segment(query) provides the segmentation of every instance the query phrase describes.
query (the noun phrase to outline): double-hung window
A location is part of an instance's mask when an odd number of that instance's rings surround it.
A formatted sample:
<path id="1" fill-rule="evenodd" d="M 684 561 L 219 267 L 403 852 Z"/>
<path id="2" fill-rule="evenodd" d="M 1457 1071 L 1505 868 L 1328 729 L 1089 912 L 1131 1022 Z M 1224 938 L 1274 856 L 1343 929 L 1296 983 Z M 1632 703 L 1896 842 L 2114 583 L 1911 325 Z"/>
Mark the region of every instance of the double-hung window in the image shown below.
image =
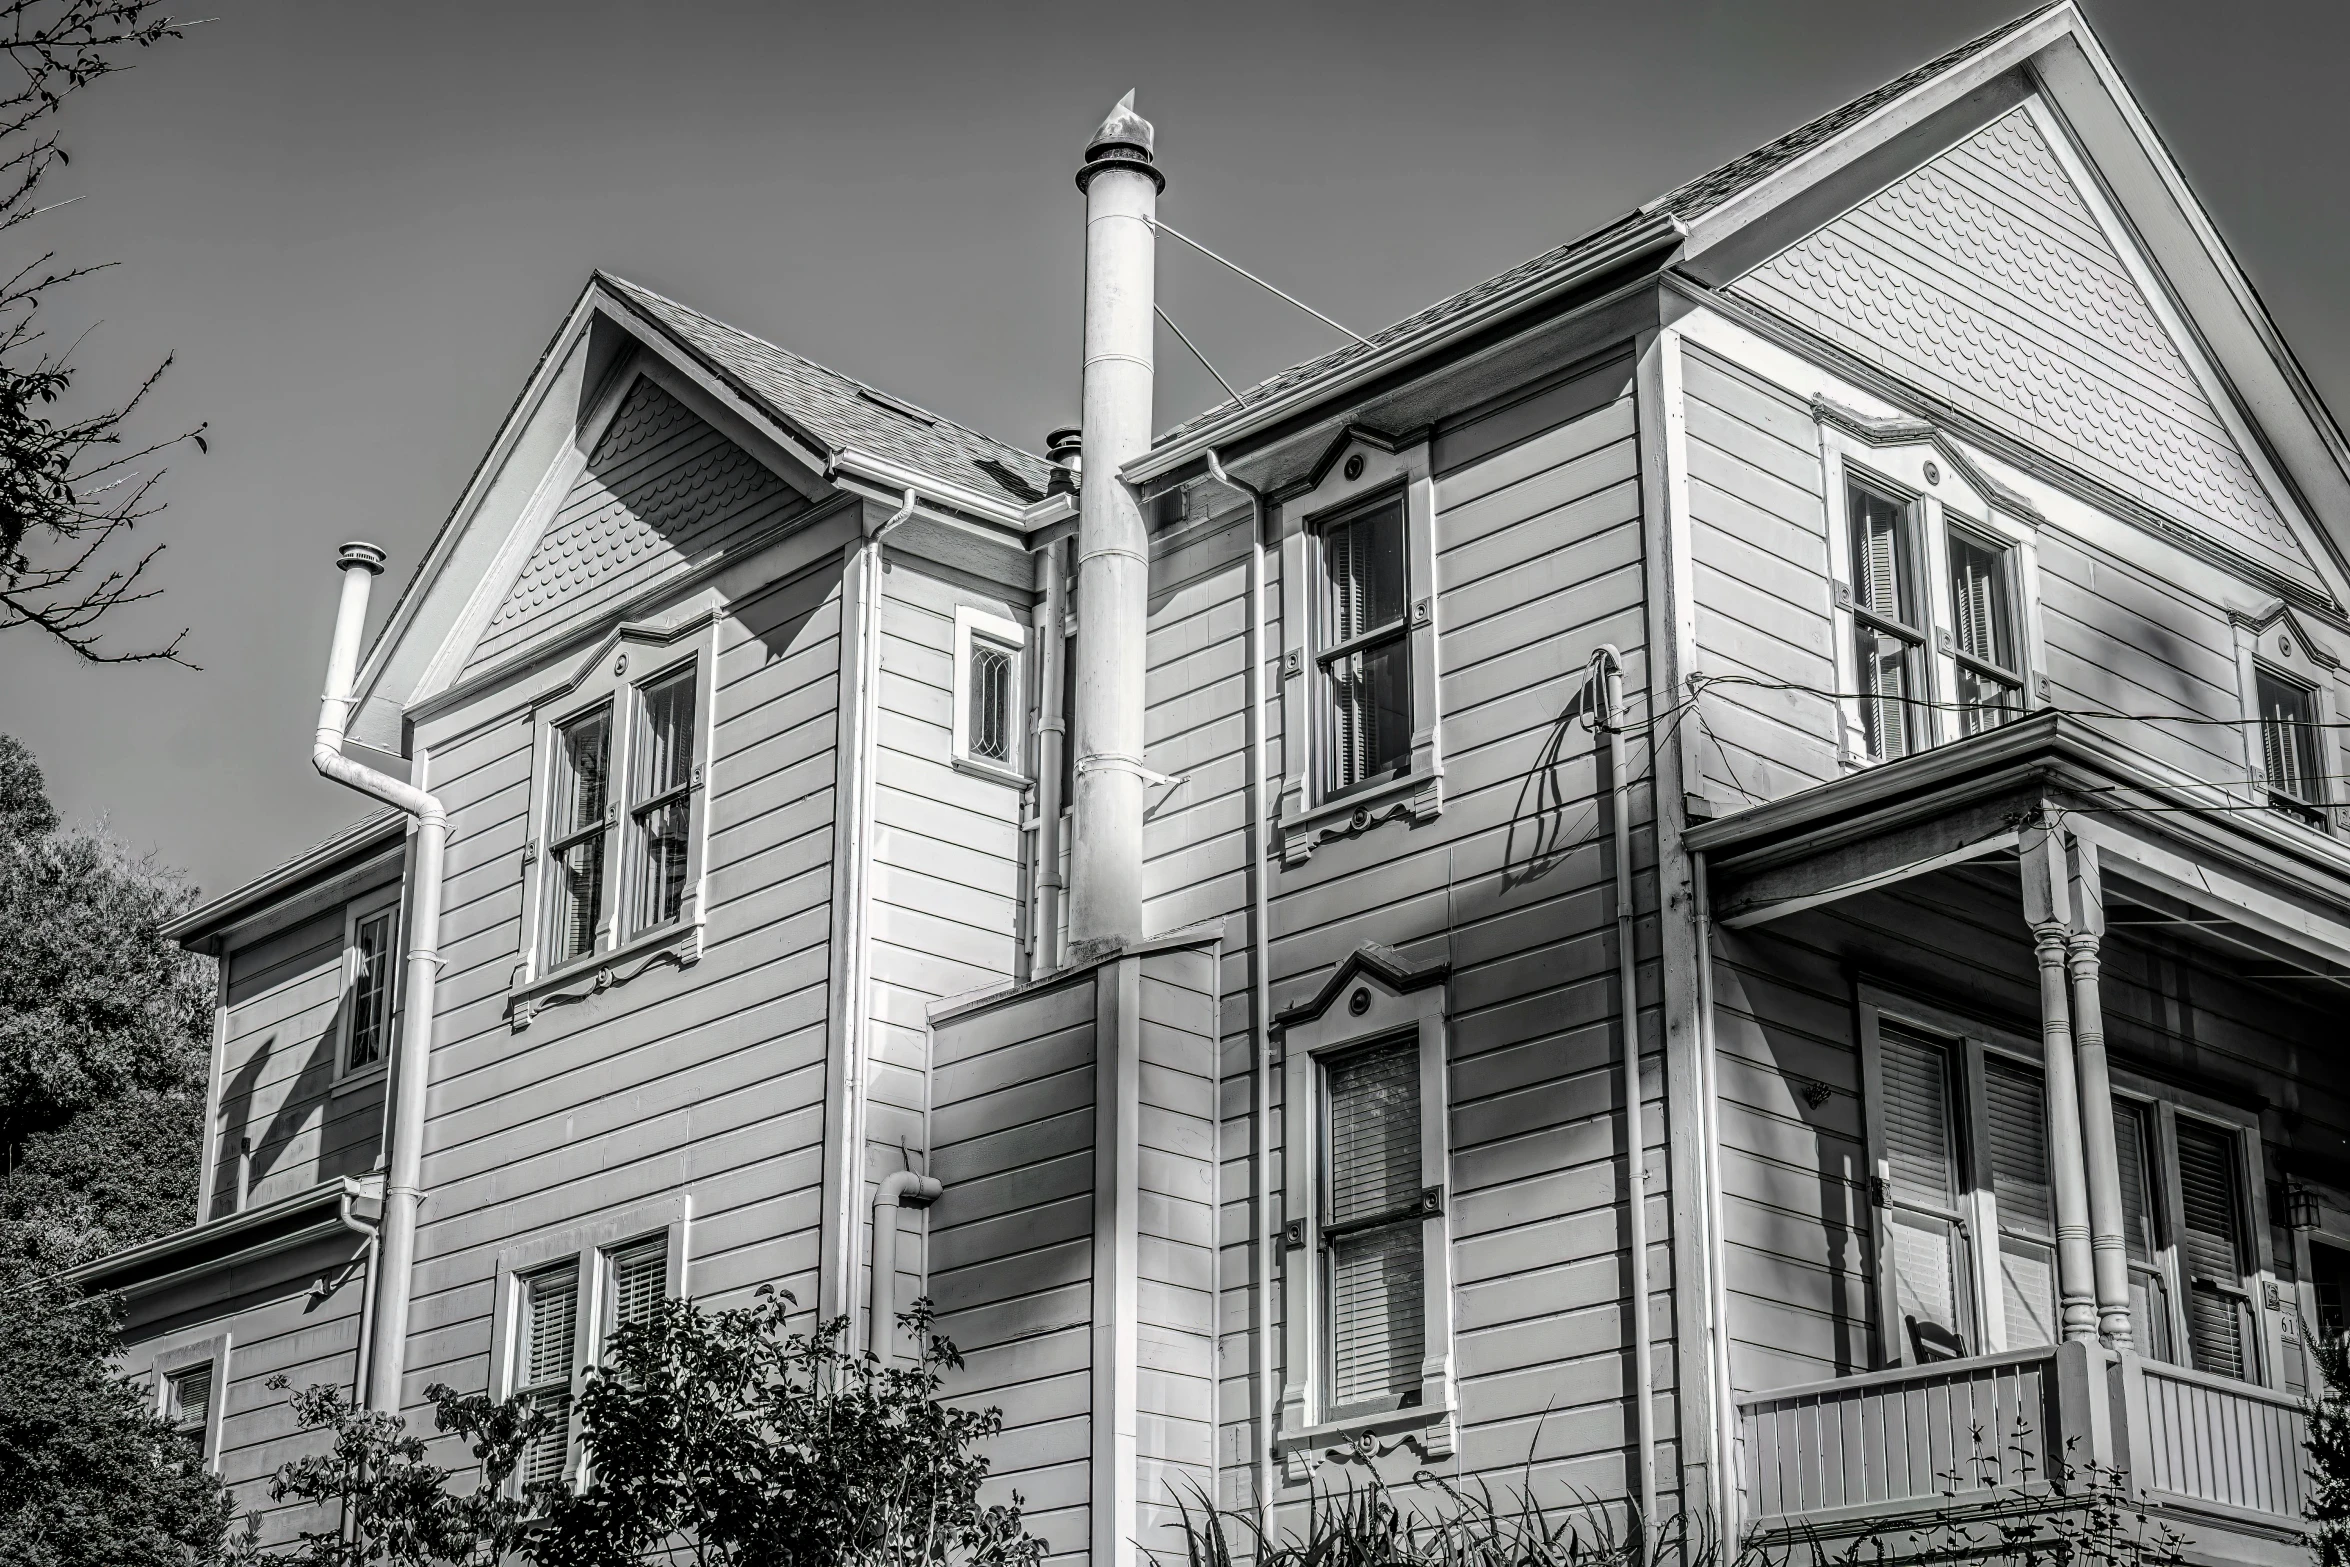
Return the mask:
<path id="1" fill-rule="evenodd" d="M 518 1305 L 520 1319 L 514 1341 L 516 1394 L 541 1416 L 543 1422 L 522 1459 L 518 1477 L 524 1485 L 557 1483 L 564 1478 L 570 1447 L 580 1287 L 577 1259 L 532 1273 L 521 1280 Z"/>
<path id="2" fill-rule="evenodd" d="M 1419 1404 L 1425 1286 L 1419 1041 L 1413 1033 L 1346 1054 L 1321 1065 L 1324 1115 L 1322 1200 L 1323 1300 L 1332 1414 L 1371 1413 Z"/>
<path id="3" fill-rule="evenodd" d="M 712 650 L 706 630 L 679 650 L 676 635 L 634 646 L 625 638 L 606 647 L 539 703 L 538 836 L 525 857 L 533 923 L 529 970 L 517 975 L 517 985 L 537 987 L 512 1009 L 516 1027 L 529 1024 L 539 989 L 560 988 L 599 959 L 634 951 L 669 950 L 688 963 L 698 956 Z"/>
<path id="4" fill-rule="evenodd" d="M 210 1362 L 203 1362 L 169 1374 L 165 1379 L 163 1414 L 175 1435 L 185 1442 L 194 1457 L 201 1461 L 210 1459 L 211 1411 L 215 1370 Z"/>
<path id="5" fill-rule="evenodd" d="M 2014 549 L 1959 527 L 1948 529 L 1949 630 L 1959 734 L 1978 734 L 2023 714 L 2024 688 L 2014 603 Z"/>
<path id="6" fill-rule="evenodd" d="M 1283 1014 L 1285 1093 L 1284 1380 L 1278 1442 L 1293 1457 L 1340 1434 L 1375 1429 L 1408 1431 L 1431 1458 L 1451 1452 L 1453 1405 L 1449 1255 L 1443 1195 L 1447 1164 L 1442 970 L 1400 971 L 1357 955 L 1342 966 L 1319 999 Z"/>
<path id="7" fill-rule="evenodd" d="M 1887 1362 L 1911 1362 L 2054 1344 L 2061 1330 L 2045 1079 L 2030 1041 L 2000 1036 L 1924 1006 L 1864 989 L 1862 1006 L 1882 1349 Z M 2244 1127 L 2134 1092 L 2117 1092 L 2112 1113 L 2134 1344 L 2143 1354 L 2238 1379 L 2256 1378 L 2261 1361 L 2254 1296 Z"/>
<path id="8" fill-rule="evenodd" d="M 1325 799 L 1395 777 L 1409 765 L 1412 733 L 1410 647 L 1408 637 L 1404 498 L 1393 494 L 1321 525 L 1318 531 L 1323 582 L 1315 661 L 1321 696 Z"/>
<path id="9" fill-rule="evenodd" d="M 398 893 L 392 893 L 354 903 L 346 916 L 345 1001 L 340 1073 L 344 1075 L 369 1071 L 384 1060 L 390 1040 L 397 972 Z"/>
<path id="10" fill-rule="evenodd" d="M 1850 485 L 1847 513 L 1851 550 L 1853 636 L 1863 740 L 1869 758 L 1886 761 L 1908 755 L 1930 731 L 1925 721 L 1924 634 L 1916 584 L 1918 557 L 1914 539 L 1915 523 L 1910 504 L 1857 481 Z"/>
<path id="11" fill-rule="evenodd" d="M 2269 803 L 2281 812 L 2320 830 L 2326 829 L 2328 792 L 2317 693 L 2307 684 L 2260 664 L 2255 673 L 2259 726 Z"/>
<path id="12" fill-rule="evenodd" d="M 1830 477 L 1829 527 L 1838 635 L 1838 690 L 1844 756 L 1851 763 L 1888 762 L 1938 744 L 1983 734 L 2029 711 L 2034 665 L 2029 613 L 2035 556 L 2031 531 L 1994 509 L 2022 506 L 2013 496 L 1995 497 L 1988 483 L 1935 440 L 1880 446 L 1884 431 L 1856 439 L 1864 424 L 1830 419 L 1824 430 Z"/>

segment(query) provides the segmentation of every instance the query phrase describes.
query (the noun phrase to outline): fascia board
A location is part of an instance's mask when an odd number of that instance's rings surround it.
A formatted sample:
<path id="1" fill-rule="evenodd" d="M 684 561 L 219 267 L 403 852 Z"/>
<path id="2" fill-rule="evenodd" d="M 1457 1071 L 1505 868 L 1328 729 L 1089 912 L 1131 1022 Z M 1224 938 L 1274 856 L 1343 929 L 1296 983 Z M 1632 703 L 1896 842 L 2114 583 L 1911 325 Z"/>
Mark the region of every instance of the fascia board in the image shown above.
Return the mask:
<path id="1" fill-rule="evenodd" d="M 1619 233 L 1560 271 L 1541 274 L 1470 309 L 1381 347 L 1338 372 L 1313 379 L 1141 455 L 1118 470 L 1120 478 L 1137 487 L 1149 486 L 1178 469 L 1204 460 L 1204 454 L 1245 440 L 1316 405 L 1344 398 L 1348 393 L 1561 293 L 1569 292 L 1648 253 L 1679 245 L 1684 231 L 1679 221 L 1665 214 L 1637 214 Z"/>
<path id="2" fill-rule="evenodd" d="M 904 492 L 910 489 L 945 512 L 960 512 L 966 522 L 974 520 L 1025 532 L 1027 506 L 1008 504 L 886 458 L 850 447 L 833 453 L 826 473 L 837 481 L 862 479 L 881 492 L 872 497 L 902 504 Z"/>
<path id="3" fill-rule="evenodd" d="M 1876 147 L 1956 103 L 2083 25 L 2075 8 L 2067 3 L 1879 108 L 1722 203 L 1689 221 L 1683 265 L 1697 267 L 1706 255 L 1813 184 L 1827 178 Z"/>
<path id="4" fill-rule="evenodd" d="M 368 868 L 385 847 L 405 837 L 409 819 L 401 813 L 384 813 L 363 821 L 270 872 L 161 924 L 157 932 L 165 939 L 201 951 L 195 944 L 215 944 L 221 935 L 271 904 L 321 877 L 333 877 Z"/>

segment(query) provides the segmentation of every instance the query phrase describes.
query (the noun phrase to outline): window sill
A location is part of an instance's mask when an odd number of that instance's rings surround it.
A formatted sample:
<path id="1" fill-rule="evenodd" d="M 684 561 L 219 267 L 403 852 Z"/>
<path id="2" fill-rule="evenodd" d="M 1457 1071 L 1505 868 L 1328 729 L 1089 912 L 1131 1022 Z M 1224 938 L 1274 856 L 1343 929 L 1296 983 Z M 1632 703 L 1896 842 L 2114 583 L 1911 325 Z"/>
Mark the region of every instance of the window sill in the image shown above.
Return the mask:
<path id="1" fill-rule="evenodd" d="M 1424 767 L 1375 785 L 1360 788 L 1314 807 L 1285 812 L 1279 824 L 1282 862 L 1289 867 L 1302 864 L 1322 842 L 1337 838 L 1355 836 L 1384 821 L 1404 816 L 1416 824 L 1434 819 L 1441 811 L 1441 774 L 1432 768 Z"/>
<path id="2" fill-rule="evenodd" d="M 519 967 L 509 993 L 507 1012 L 510 1027 L 517 1032 L 527 1029 L 538 1013 L 549 1007 L 584 1001 L 617 984 L 625 983 L 664 963 L 680 968 L 694 964 L 701 955 L 702 926 L 698 917 L 687 917 L 639 934 L 611 949 L 581 958 L 547 975 L 535 978 L 528 975 L 527 965 Z"/>
<path id="3" fill-rule="evenodd" d="M 1452 1453 L 1451 1433 L 1458 1407 L 1449 1402 L 1431 1406 L 1420 1406 L 1328 1420 L 1276 1433 L 1273 1450 L 1284 1458 L 1291 1481 L 1307 1479 L 1314 1451 L 1345 1447 L 1376 1449 L 1379 1437 L 1417 1438 L 1427 1457 L 1432 1459 Z"/>
<path id="4" fill-rule="evenodd" d="M 957 754 L 951 763 L 956 771 L 1009 787 L 1024 790 L 1030 786 L 1030 779 L 1020 771 Z"/>
<path id="5" fill-rule="evenodd" d="M 380 1058 L 366 1067 L 349 1072 L 334 1082 L 330 1091 L 330 1100 L 338 1100 L 346 1096 L 380 1086 L 386 1077 L 387 1062 Z"/>

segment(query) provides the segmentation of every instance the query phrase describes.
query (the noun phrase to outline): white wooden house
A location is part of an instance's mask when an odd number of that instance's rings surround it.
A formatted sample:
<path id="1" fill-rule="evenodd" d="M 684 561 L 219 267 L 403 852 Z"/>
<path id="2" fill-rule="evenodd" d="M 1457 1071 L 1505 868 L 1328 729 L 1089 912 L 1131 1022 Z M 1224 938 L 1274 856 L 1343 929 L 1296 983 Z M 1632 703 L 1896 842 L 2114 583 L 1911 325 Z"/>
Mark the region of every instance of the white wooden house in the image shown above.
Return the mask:
<path id="1" fill-rule="evenodd" d="M 970 1360 L 960 1392 L 1006 1411 L 996 1465 L 1058 1557 L 1120 1567 L 1169 1544 L 1173 1498 L 1192 1485 L 1287 1519 L 1314 1487 L 1421 1468 L 1764 1531 L 1856 1532 L 1987 1491 L 1965 1433 L 2020 1430 L 2039 1470 L 2097 1461 L 2215 1562 L 2295 1559 L 2304 1335 L 2350 1312 L 2350 1112 L 2334 1000 L 2349 969 L 2350 450 L 2085 22 L 2064 3 L 2001 28 L 1601 229 L 1163 432 L 1150 405 L 1154 133 L 1123 104 L 1089 148 L 1084 432 L 1036 458 L 608 276 L 589 283 L 365 657 L 356 641 L 377 551 L 350 545 L 318 765 L 393 807 L 178 924 L 224 962 L 201 1223 L 83 1271 L 128 1299 L 130 1361 L 248 1499 L 301 1442 L 266 1378 L 335 1382 L 413 1416 L 429 1382 L 564 1398 L 614 1322 L 663 1291 L 722 1303 L 774 1282 L 886 1353 L 893 1307 L 927 1293 Z M 571 1473 L 577 1444 L 552 1441 L 535 1471 Z"/>

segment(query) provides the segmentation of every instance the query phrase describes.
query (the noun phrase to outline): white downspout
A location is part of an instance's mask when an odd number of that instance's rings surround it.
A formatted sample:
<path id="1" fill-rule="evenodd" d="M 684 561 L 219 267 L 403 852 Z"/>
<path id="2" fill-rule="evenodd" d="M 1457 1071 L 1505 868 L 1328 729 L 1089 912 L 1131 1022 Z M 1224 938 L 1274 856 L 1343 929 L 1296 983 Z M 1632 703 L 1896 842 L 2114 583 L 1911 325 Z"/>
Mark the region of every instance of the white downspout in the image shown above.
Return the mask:
<path id="1" fill-rule="evenodd" d="M 337 557 L 343 579 L 312 760 L 320 774 L 409 814 L 415 821 L 416 856 L 404 992 L 399 1001 L 402 1023 L 393 1072 L 387 1176 L 370 1280 L 370 1342 L 365 1370 L 366 1408 L 390 1414 L 401 1411 L 417 1213 L 421 1204 L 421 1160 L 434 1019 L 443 867 L 448 818 L 440 800 L 420 788 L 344 757 L 341 749 L 351 713 L 353 684 L 372 578 L 383 570 L 386 556 L 372 543 L 345 543 Z"/>
<path id="2" fill-rule="evenodd" d="M 1639 1070 L 1638 1004 L 1629 810 L 1631 790 L 1625 759 L 1621 655 L 1611 643 L 1593 651 L 1590 667 L 1602 676 L 1613 801 L 1614 907 L 1624 1053 L 1625 1132 L 1627 1148 L 1627 1213 L 1630 1256 L 1630 1313 L 1634 1347 L 1635 1442 L 1642 1516 L 1638 1561 L 1651 1562 L 1657 1522 L 1655 1432 L 1647 1245 L 1644 1111 Z"/>
<path id="3" fill-rule="evenodd" d="M 1730 1362 L 1726 1243 L 1719 1113 L 1718 1058 L 1711 951 L 1712 927 L 1706 858 L 1700 853 L 1692 856 L 1697 944 L 1697 980 L 1707 1213 L 1712 1377 L 1716 1410 L 1717 1550 L 1728 1551 L 1739 1527 L 1736 1409 Z"/>
<path id="4" fill-rule="evenodd" d="M 868 1335 L 868 1351 L 887 1365 L 896 1360 L 895 1331 L 896 1308 L 895 1291 L 900 1212 L 903 1207 L 926 1207 L 942 1196 L 943 1185 L 935 1178 L 901 1170 L 882 1179 L 873 1198 Z"/>
<path id="5" fill-rule="evenodd" d="M 1037 814 L 1037 893 L 1033 916 L 1033 973 L 1042 976 L 1060 968 L 1059 931 L 1064 886 L 1061 859 L 1062 776 L 1066 760 L 1068 695 L 1064 687 L 1067 598 L 1062 546 L 1057 540 L 1043 549 L 1046 579 L 1039 639 L 1039 738 L 1035 797 Z"/>
<path id="6" fill-rule="evenodd" d="M 1254 1453 L 1259 1537 L 1271 1539 L 1276 1478 L 1273 1424 L 1281 1390 L 1275 1356 L 1275 1278 L 1279 1249 L 1274 1216 L 1279 1187 L 1273 1157 L 1269 898 L 1270 810 L 1265 791 L 1269 765 L 1268 698 L 1265 671 L 1266 562 L 1263 535 L 1265 509 L 1261 491 L 1228 475 L 1212 448 L 1204 457 L 1212 480 L 1244 497 L 1250 505 L 1249 612 L 1250 791 L 1252 872 L 1251 879 L 1251 972 L 1255 1091 L 1252 1157 L 1256 1171 L 1258 1283 L 1254 1326 L 1258 1345 L 1258 1406 L 1261 1429 Z"/>

